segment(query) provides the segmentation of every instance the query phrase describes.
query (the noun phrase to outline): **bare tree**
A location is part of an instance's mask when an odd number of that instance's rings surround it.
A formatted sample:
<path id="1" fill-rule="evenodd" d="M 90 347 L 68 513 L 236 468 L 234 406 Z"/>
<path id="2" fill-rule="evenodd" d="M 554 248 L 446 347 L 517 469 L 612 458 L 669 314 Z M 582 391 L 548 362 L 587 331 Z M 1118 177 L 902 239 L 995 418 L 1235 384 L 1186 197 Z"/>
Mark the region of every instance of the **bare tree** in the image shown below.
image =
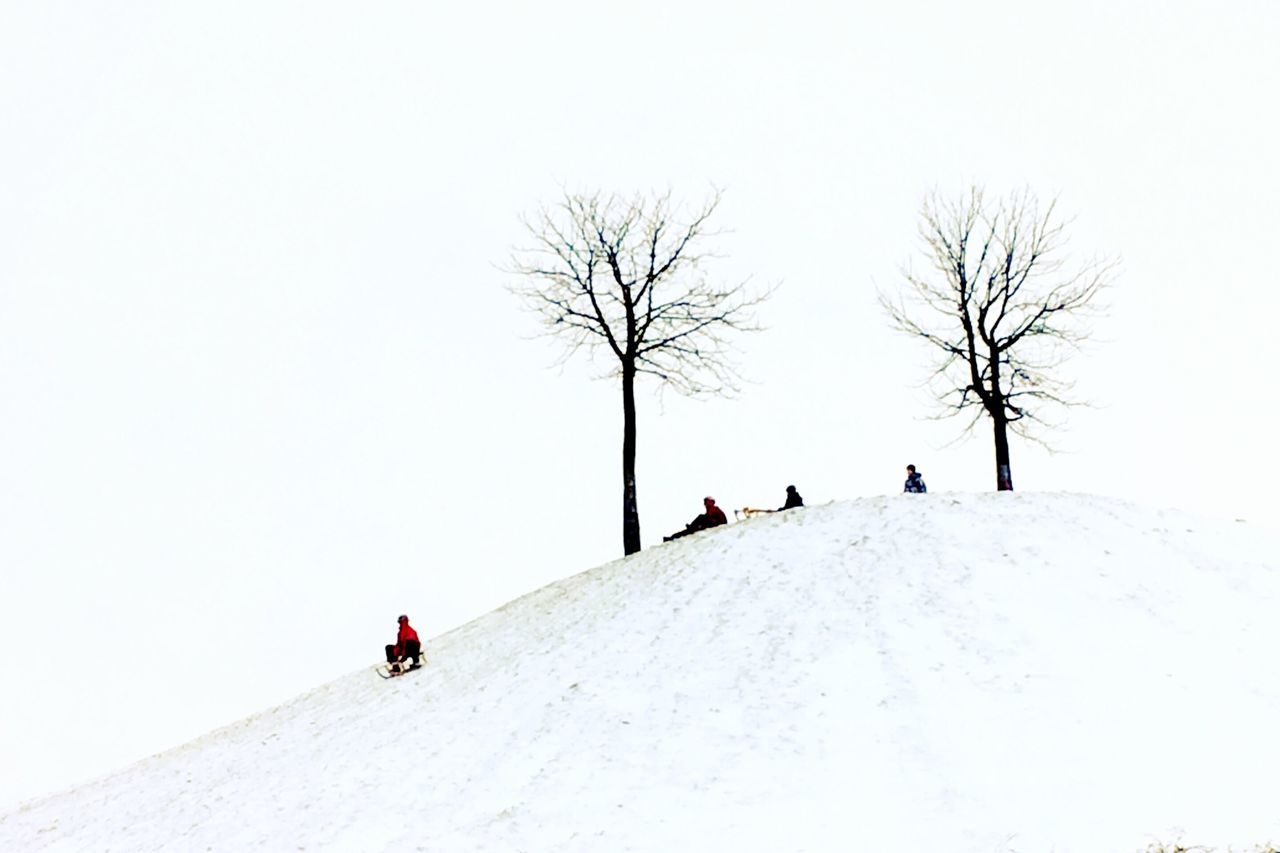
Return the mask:
<path id="1" fill-rule="evenodd" d="M 989 204 L 981 190 L 975 187 L 959 199 L 945 199 L 935 193 L 926 198 L 921 211 L 920 233 L 930 268 L 924 276 L 905 269 L 905 297 L 894 300 L 881 293 L 880 300 L 897 329 L 930 343 L 938 352 L 930 383 L 942 410 L 938 417 L 974 412 L 964 431 L 971 431 L 984 414 L 991 419 L 994 430 L 997 489 L 1013 490 L 1008 432 L 1044 443 L 1029 430 L 1033 424 L 1052 425 L 1043 413 L 1048 409 L 1078 404 L 1067 396 L 1073 384 L 1060 376 L 1059 367 L 1088 336 L 1085 319 L 1097 313 L 1095 299 L 1115 268 L 1114 260 L 1091 260 L 1069 268 L 1063 258 L 1065 222 L 1056 216 L 1056 198 L 1043 208 L 1028 189 Z"/>
<path id="2" fill-rule="evenodd" d="M 625 555 L 641 550 L 641 537 L 635 473 L 637 434 L 635 391 L 637 378 L 647 375 L 682 394 L 692 396 L 736 393 L 738 375 L 731 361 L 730 334 L 758 330 L 752 311 L 769 294 L 749 295 L 745 282 L 722 286 L 711 283 L 704 274 L 704 263 L 713 257 L 705 249 L 709 220 L 721 200 L 717 192 L 704 206 L 683 217 L 673 207 L 669 194 L 626 198 L 598 192 L 586 195 L 567 193 L 559 203 L 524 219 L 533 245 L 516 251 L 512 271 L 523 278 L 513 289 L 540 318 L 547 334 L 561 338 L 565 345 L 562 361 L 585 349 L 592 357 L 603 353 L 610 366 L 604 377 L 620 379 L 623 409 L 623 543 Z"/>

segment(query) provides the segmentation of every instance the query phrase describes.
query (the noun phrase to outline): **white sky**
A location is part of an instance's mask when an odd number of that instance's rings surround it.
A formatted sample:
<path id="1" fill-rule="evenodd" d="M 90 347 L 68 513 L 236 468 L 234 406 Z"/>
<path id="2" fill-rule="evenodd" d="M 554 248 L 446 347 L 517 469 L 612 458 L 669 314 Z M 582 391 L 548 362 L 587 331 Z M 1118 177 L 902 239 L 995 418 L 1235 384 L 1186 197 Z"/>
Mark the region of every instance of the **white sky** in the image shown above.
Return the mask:
<path id="1" fill-rule="evenodd" d="M 923 422 L 925 350 L 890 331 L 874 300 L 916 250 L 916 213 L 924 192 L 980 182 L 996 193 L 1027 184 L 1075 215 L 1071 246 L 1124 259 L 1098 343 L 1071 371 L 1098 409 L 1073 413 L 1058 456 L 1018 442 L 1012 460 L 1018 488 L 1083 490 L 1280 526 L 1272 405 L 1276 271 L 1278 12 L 1270 3 L 882 4 L 630 4 L 379 4 L 373 12 L 327 3 L 130 4 L 129 8 L 60 3 L 0 5 L 0 684 L 0 804 L 65 785 L 205 732 L 378 658 L 400 611 L 433 636 L 537 586 L 620 554 L 620 395 L 585 363 L 548 371 L 557 351 L 505 290 L 501 266 L 521 234 L 517 215 L 569 188 L 666 189 L 696 202 L 721 185 L 722 275 L 784 284 L 761 314 L 771 331 L 743 340 L 743 369 L 755 381 L 736 402 L 642 397 L 638 490 L 646 544 L 686 522 L 710 493 L 726 507 L 779 504 L 790 482 L 811 502 L 901 489 L 902 465 L 915 461 L 934 490 L 984 490 L 994 482 L 989 433 L 950 447 L 960 423 Z"/>

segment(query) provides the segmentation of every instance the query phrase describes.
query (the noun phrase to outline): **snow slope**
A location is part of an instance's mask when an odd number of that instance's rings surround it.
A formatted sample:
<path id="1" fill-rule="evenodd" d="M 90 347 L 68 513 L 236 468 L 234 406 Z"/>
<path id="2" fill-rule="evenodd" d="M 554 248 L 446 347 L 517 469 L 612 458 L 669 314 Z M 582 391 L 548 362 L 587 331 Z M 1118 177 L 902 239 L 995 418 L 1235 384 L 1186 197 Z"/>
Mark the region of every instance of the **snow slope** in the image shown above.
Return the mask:
<path id="1" fill-rule="evenodd" d="M 1279 575 L 1273 544 L 1247 528 L 1080 495 L 932 494 L 864 499 L 753 519 L 651 549 L 550 585 L 428 643 L 429 667 L 396 681 L 359 671 L 264 713 L 74 790 L 27 804 L 0 819 L 0 850 L 850 851 L 1128 851 L 1158 840 L 1241 845 L 1280 840 L 1280 669 Z"/>

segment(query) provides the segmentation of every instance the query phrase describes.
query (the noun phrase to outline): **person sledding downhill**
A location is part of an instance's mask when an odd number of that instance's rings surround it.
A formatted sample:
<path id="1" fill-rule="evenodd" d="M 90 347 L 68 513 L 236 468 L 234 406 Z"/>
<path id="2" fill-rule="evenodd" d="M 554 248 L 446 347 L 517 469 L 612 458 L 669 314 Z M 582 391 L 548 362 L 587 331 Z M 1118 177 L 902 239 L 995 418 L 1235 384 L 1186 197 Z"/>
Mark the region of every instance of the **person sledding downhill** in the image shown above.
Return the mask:
<path id="1" fill-rule="evenodd" d="M 396 644 L 385 646 L 388 672 L 392 674 L 399 674 L 420 667 L 421 644 L 417 632 L 410 625 L 407 615 L 400 615 L 398 619 L 399 627 Z"/>
<path id="2" fill-rule="evenodd" d="M 704 500 L 704 512 L 699 515 L 680 532 L 664 537 L 663 541 L 671 541 L 712 527 L 727 524 L 727 518 L 725 514 L 715 503 L 714 499 L 707 496 Z"/>

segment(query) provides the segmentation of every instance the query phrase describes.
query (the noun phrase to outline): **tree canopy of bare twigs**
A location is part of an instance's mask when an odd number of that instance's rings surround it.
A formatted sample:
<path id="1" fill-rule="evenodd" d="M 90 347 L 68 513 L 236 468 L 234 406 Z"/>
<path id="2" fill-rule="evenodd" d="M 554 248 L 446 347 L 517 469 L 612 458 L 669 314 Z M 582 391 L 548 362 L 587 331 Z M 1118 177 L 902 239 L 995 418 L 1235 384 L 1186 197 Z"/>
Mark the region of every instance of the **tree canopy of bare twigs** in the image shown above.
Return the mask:
<path id="1" fill-rule="evenodd" d="M 991 202 L 980 188 L 973 188 L 960 198 L 945 198 L 934 192 L 922 204 L 920 232 L 928 268 L 921 274 L 905 268 L 903 293 L 894 299 L 881 292 L 880 301 L 895 328 L 932 346 L 937 357 L 929 383 L 942 408 L 939 417 L 973 413 L 965 429 L 971 431 L 984 414 L 991 419 L 994 431 L 997 489 L 1012 490 L 1008 432 L 1044 443 L 1031 428 L 1036 425 L 1057 425 L 1045 413 L 1081 402 L 1069 396 L 1073 385 L 1060 374 L 1064 361 L 1089 337 L 1088 320 L 1099 313 L 1097 296 L 1108 283 L 1116 265 L 1113 260 L 1096 259 L 1069 266 L 1064 256 L 1066 222 L 1057 215 L 1056 198 L 1043 207 L 1028 189 Z"/>
<path id="2" fill-rule="evenodd" d="M 636 440 L 635 388 L 638 377 L 647 376 L 684 395 L 725 395 L 737 392 L 740 377 L 733 363 L 731 338 L 739 332 L 758 330 L 753 311 L 769 294 L 748 293 L 747 282 L 718 285 L 707 276 L 708 240 L 715 235 L 708 224 L 721 199 L 717 192 L 701 207 L 685 215 L 674 206 L 669 194 L 626 198 L 599 192 L 588 194 L 566 194 L 558 203 L 524 219 L 532 244 L 515 252 L 512 268 L 520 280 L 512 289 L 539 318 L 546 334 L 564 342 L 564 360 L 584 351 L 593 357 L 602 356 L 609 365 L 605 376 L 619 379 L 623 398 L 623 552 L 628 555 L 641 549 L 635 470 Z"/>

